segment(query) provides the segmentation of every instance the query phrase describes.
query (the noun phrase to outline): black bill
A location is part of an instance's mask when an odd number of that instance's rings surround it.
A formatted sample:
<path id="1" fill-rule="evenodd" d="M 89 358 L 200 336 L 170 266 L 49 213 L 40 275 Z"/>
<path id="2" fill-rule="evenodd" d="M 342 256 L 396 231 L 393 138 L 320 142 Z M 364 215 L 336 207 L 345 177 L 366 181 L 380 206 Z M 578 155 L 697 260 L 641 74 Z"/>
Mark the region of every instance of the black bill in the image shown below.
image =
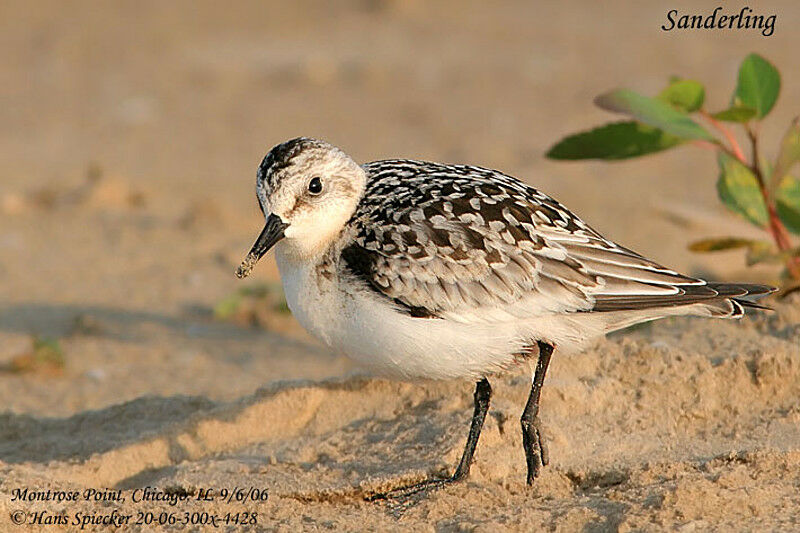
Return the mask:
<path id="1" fill-rule="evenodd" d="M 266 220 L 265 226 L 247 256 L 237 269 L 235 274 L 239 278 L 244 278 L 248 276 L 257 262 L 265 255 L 268 250 L 284 237 L 284 230 L 290 225 L 283 222 L 280 217 L 274 214 L 270 214 Z"/>

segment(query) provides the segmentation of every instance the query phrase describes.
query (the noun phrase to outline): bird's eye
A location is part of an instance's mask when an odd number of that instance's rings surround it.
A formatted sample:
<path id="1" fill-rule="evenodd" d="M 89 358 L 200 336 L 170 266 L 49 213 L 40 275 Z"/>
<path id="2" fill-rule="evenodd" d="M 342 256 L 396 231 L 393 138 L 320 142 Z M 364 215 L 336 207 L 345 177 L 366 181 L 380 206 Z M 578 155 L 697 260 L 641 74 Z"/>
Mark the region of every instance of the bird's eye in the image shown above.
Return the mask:
<path id="1" fill-rule="evenodd" d="M 317 177 L 313 177 L 310 181 L 308 185 L 308 190 L 310 194 L 317 195 L 322 192 L 323 186 L 321 178 Z"/>

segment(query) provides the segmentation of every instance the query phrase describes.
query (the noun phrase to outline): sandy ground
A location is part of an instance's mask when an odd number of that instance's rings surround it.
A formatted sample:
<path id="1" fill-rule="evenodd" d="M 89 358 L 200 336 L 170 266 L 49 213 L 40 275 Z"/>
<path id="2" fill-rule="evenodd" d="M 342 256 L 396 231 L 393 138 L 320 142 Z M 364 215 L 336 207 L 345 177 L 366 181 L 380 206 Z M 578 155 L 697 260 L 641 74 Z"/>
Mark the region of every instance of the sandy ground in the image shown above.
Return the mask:
<path id="1" fill-rule="evenodd" d="M 465 382 L 400 383 L 373 378 L 309 338 L 279 307 L 257 302 L 227 321 L 213 315 L 238 289 L 278 281 L 274 264 L 267 260 L 246 283 L 235 280 L 233 271 L 261 227 L 252 191 L 255 168 L 270 145 L 300 134 L 327 138 L 361 160 L 400 156 L 475 163 L 505 170 L 551 193 L 610 237 L 668 265 L 719 280 L 775 281 L 772 269 L 747 269 L 740 253 L 701 257 L 685 250 L 691 240 L 712 235 L 752 235 L 752 230 L 716 204 L 714 158 L 688 149 L 621 164 L 550 162 L 542 154 L 561 135 L 610 119 L 590 104 L 592 96 L 621 84 L 654 94 L 674 72 L 707 82 L 710 108 L 726 106 L 740 59 L 754 49 L 772 59 L 784 73 L 784 93 L 764 130 L 766 146 L 774 145 L 800 102 L 799 4 L 760 1 L 758 11 L 778 14 L 776 34 L 768 39 L 752 32 L 660 32 L 668 8 L 710 11 L 715 3 L 509 3 L 501 8 L 487 3 L 370 1 L 277 3 L 245 2 L 29 2 L 6 0 L 0 7 L 0 531 L 17 531 L 13 517 L 120 513 L 144 520 L 231 513 L 227 524 L 165 527 L 170 530 L 238 530 L 248 511 L 262 530 L 605 531 L 800 530 L 800 301 L 776 303 L 776 312 L 734 322 L 674 319 L 602 340 L 582 355 L 554 358 L 543 395 L 542 415 L 552 462 L 533 488 L 526 487 L 518 419 L 528 389 L 524 372 L 493 379 L 495 394 L 469 482 L 402 506 L 363 501 L 370 494 L 450 471 L 460 455 L 470 418 L 473 384 Z M 78 491 L 78 501 L 12 501 L 22 490 Z M 146 486 L 190 499 L 176 504 L 140 500 Z M 118 491 L 124 501 L 84 501 L 89 488 Z M 36 339 L 56 339 L 61 351 L 33 346 Z M 121 530 L 153 531 L 154 525 L 126 524 Z"/>

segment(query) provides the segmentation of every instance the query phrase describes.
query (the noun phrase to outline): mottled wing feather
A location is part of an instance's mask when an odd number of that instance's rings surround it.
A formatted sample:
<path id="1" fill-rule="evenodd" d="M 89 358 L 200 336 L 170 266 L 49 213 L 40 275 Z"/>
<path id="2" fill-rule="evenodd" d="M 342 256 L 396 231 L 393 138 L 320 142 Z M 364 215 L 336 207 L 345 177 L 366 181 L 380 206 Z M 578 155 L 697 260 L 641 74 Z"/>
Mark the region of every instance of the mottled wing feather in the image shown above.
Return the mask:
<path id="1" fill-rule="evenodd" d="M 653 303 L 659 298 L 676 298 L 685 294 L 710 295 L 711 291 L 703 281 L 682 276 L 602 237 L 555 200 L 509 176 L 485 168 L 399 160 L 373 162 L 363 165 L 368 175 L 367 192 L 350 224 L 355 228 L 352 242 L 342 253 L 346 266 L 377 292 L 410 311 L 411 316 L 443 316 L 456 319 L 506 320 L 548 313 L 625 308 L 632 300 Z"/>

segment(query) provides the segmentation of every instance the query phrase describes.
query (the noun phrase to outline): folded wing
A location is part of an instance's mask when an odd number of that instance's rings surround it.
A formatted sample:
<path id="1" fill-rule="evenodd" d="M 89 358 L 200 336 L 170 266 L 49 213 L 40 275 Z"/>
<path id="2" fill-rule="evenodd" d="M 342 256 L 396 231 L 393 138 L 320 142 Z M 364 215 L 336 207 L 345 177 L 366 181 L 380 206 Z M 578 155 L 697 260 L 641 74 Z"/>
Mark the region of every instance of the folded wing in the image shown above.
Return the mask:
<path id="1" fill-rule="evenodd" d="M 386 161 L 364 165 L 370 174 L 371 201 L 364 202 L 352 221 L 357 229 L 350 244 L 341 252 L 347 272 L 362 279 L 366 287 L 415 316 L 445 318 L 463 321 L 506 321 L 555 313 L 623 311 L 702 304 L 718 307 L 717 314 L 741 312 L 737 298 L 771 292 L 769 286 L 712 284 L 674 272 L 602 237 L 552 198 L 502 173 L 476 167 L 449 166 L 411 161 Z"/>

